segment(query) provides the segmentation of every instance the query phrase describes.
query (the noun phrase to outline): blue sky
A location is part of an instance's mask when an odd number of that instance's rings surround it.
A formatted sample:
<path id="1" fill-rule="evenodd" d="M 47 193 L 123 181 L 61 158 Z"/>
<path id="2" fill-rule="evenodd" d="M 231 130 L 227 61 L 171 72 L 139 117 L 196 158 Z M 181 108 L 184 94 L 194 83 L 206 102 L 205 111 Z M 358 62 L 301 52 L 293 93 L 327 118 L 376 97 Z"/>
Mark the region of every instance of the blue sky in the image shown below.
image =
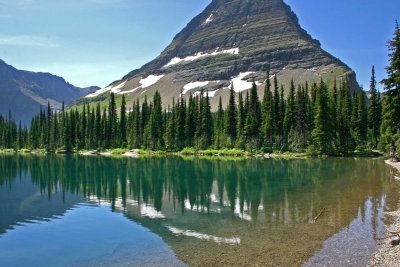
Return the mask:
<path id="1" fill-rule="evenodd" d="M 158 55 L 172 39 L 189 21 L 209 4 L 212 0 L 198 0 L 194 1 L 180 0 L 14 0 L 0 0 L 0 58 L 20 69 L 48 72 L 64 77 L 68 81 L 77 86 L 88 86 L 93 85 L 104 86 L 120 78 L 132 70 L 141 66 Z M 321 41 L 323 48 L 343 61 L 356 71 L 359 81 L 367 89 L 372 64 L 376 65 L 378 80 L 385 76 L 384 68 L 387 64 L 387 53 L 386 42 L 391 38 L 394 27 L 395 19 L 400 17 L 400 0 L 340 0 L 332 1 L 310 0 L 286 0 L 297 14 L 303 27 L 315 38 Z"/>

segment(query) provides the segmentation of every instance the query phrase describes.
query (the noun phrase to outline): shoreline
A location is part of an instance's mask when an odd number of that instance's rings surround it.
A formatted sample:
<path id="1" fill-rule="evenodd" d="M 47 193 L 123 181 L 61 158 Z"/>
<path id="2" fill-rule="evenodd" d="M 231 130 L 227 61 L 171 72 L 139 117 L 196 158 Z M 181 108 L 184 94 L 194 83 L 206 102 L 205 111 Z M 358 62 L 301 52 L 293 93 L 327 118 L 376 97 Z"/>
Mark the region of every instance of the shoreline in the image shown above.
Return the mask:
<path id="1" fill-rule="evenodd" d="M 386 162 L 385 163 L 391 166 L 396 169 L 400 172 L 400 162 L 393 162 L 389 159 L 384 161 Z"/>
<path id="2" fill-rule="evenodd" d="M 98 150 L 84 150 L 67 152 L 62 150 L 54 151 L 47 151 L 43 149 L 30 150 L 26 149 L 18 150 L 18 151 L 11 149 L 0 150 L 0 154 L 38 155 L 46 155 L 50 154 L 57 155 L 74 155 L 96 157 L 114 157 L 119 158 L 124 157 L 128 158 L 151 157 L 184 157 L 207 158 L 218 158 L 247 159 L 251 158 L 260 159 L 313 159 L 336 158 L 378 158 L 383 156 L 383 154 L 375 151 L 371 151 L 363 153 L 357 152 L 347 155 L 338 155 L 326 156 L 328 155 L 316 156 L 310 155 L 304 152 L 264 153 L 259 152 L 253 153 L 244 150 L 230 149 L 221 149 L 219 150 L 215 149 L 201 150 L 197 151 L 193 149 L 185 149 L 178 152 L 145 150 L 139 149 L 115 149 L 96 151 Z"/>
<path id="3" fill-rule="evenodd" d="M 371 267 L 374 266 L 381 266 L 386 267 L 397 266 L 400 261 L 400 238 L 398 238 L 396 234 L 400 232 L 400 202 L 399 202 L 397 210 L 389 212 L 385 212 L 384 216 L 389 219 L 391 223 L 386 228 L 384 237 L 377 242 L 377 246 L 376 250 L 372 256 L 371 256 L 369 264 L 367 266 Z M 400 181 L 400 162 L 393 162 L 389 159 L 384 162 L 399 172 L 397 175 L 393 174 L 395 180 Z"/>

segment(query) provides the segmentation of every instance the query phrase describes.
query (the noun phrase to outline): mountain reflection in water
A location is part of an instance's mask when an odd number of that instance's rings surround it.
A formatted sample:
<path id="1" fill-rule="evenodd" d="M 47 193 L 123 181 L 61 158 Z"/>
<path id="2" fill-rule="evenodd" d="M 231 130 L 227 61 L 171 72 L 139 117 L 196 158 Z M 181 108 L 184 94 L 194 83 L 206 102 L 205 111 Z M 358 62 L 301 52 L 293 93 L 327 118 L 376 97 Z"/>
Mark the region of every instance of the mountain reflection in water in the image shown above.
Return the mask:
<path id="1" fill-rule="evenodd" d="M 355 265 L 363 265 L 374 248 L 375 239 L 383 234 L 383 208 L 390 210 L 397 207 L 398 195 L 396 185 L 382 160 L 360 159 L 263 160 L 253 159 L 242 160 L 162 158 L 118 159 L 98 157 L 30 156 L 4 156 L 0 157 L 0 234 L 20 223 L 34 218 L 50 220 L 55 216 L 60 216 L 73 206 L 82 203 L 104 206 L 115 212 L 119 212 L 133 222 L 143 226 L 161 238 L 173 251 L 179 259 L 192 266 L 209 265 L 245 265 L 249 264 L 299 266 L 315 254 L 314 262 L 329 262 L 329 254 L 320 249 L 332 246 L 336 252 L 343 244 L 333 242 L 324 246 L 324 241 L 350 227 L 355 233 L 366 234 L 349 247 L 355 249 L 349 257 L 360 255 Z M 46 196 L 47 201 L 34 201 L 29 205 L 24 205 L 34 194 L 36 187 L 39 196 Z M 360 244 L 366 242 L 371 245 L 364 250 L 356 249 Z M 32 208 L 46 212 L 33 214 Z"/>

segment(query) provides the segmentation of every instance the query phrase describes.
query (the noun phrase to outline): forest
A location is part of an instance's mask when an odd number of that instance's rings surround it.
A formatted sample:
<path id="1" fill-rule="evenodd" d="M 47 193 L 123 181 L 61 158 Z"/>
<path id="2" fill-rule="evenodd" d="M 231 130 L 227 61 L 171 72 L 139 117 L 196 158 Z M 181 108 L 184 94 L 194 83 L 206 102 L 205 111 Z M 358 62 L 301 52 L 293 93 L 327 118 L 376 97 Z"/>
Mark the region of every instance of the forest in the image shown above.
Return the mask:
<path id="1" fill-rule="evenodd" d="M 181 96 L 171 107 L 163 108 L 161 96 L 157 91 L 152 100 L 145 99 L 141 104 L 138 99 L 131 107 L 127 107 L 124 95 L 120 107 L 116 106 L 115 96 L 112 92 L 108 106 L 102 109 L 100 105 L 92 106 L 86 105 L 80 112 L 78 109 L 55 111 L 49 105 L 33 118 L 29 129 L 14 122 L 10 113 L 7 117 L 0 116 L 0 149 L 44 149 L 48 151 L 56 151 L 103 150 L 117 148 L 173 151 L 180 151 L 186 148 L 192 148 L 196 150 L 213 149 L 238 149 L 253 152 L 306 152 L 312 155 L 348 155 L 356 151 L 380 150 L 387 153 L 391 144 L 395 144 L 400 152 L 400 30 L 397 24 L 394 36 L 389 43 L 389 52 L 390 64 L 386 69 L 388 77 L 381 82 L 384 86 L 384 93 L 378 91 L 374 67 L 372 71 L 369 91 L 352 90 L 346 78 L 335 79 L 331 88 L 322 80 L 318 83 L 297 85 L 292 80 L 288 95 L 284 94 L 285 90 L 276 77 L 266 80 L 262 99 L 258 97 L 257 87 L 254 81 L 252 88 L 236 96 L 231 86 L 228 106 L 223 110 L 221 97 L 217 113 L 211 112 L 210 99 L 206 90 L 195 96 L 190 95 L 188 102 Z"/>

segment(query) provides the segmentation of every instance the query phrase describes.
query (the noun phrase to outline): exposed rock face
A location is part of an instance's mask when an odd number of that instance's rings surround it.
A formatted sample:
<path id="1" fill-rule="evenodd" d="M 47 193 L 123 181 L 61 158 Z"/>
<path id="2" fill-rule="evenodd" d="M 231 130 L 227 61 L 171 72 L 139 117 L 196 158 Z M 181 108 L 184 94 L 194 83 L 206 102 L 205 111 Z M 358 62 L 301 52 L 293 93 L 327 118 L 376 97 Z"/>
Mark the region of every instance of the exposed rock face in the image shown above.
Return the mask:
<path id="1" fill-rule="evenodd" d="M 9 111 L 12 113 L 13 119 L 17 122 L 21 121 L 25 125 L 30 124 L 31 119 L 35 114 L 39 113 L 40 106 L 46 106 L 49 101 L 54 109 L 60 109 L 63 101 L 67 104 L 80 97 L 99 89 L 96 87 L 82 89 L 74 86 L 66 82 L 63 78 L 52 75 L 48 73 L 37 73 L 18 70 L 11 66 L 0 60 L 0 114 L 7 115 Z"/>
<path id="2" fill-rule="evenodd" d="M 142 98 L 145 94 L 150 96 L 158 89 L 164 101 L 171 102 L 173 97 L 178 98 L 182 90 L 186 98 L 191 93 L 195 93 L 201 89 L 207 89 L 212 97 L 212 107 L 216 107 L 220 94 L 225 101 L 232 80 L 236 92 L 249 89 L 253 77 L 259 86 L 260 92 L 266 78 L 266 71 L 270 70 L 271 75 L 277 75 L 280 82 L 287 85 L 292 78 L 298 83 L 318 81 L 322 78 L 329 81 L 336 77 L 346 74 L 350 76 L 353 85 L 357 86 L 355 75 L 347 66 L 338 59 L 321 49 L 320 44 L 317 40 L 312 39 L 308 33 L 300 27 L 297 17 L 282 0 L 214 0 L 201 14 L 197 16 L 177 35 L 172 42 L 158 57 L 141 68 L 133 71 L 107 89 L 117 93 L 128 95 L 130 99 Z M 145 79 L 156 77 L 151 84 L 143 85 Z"/>

